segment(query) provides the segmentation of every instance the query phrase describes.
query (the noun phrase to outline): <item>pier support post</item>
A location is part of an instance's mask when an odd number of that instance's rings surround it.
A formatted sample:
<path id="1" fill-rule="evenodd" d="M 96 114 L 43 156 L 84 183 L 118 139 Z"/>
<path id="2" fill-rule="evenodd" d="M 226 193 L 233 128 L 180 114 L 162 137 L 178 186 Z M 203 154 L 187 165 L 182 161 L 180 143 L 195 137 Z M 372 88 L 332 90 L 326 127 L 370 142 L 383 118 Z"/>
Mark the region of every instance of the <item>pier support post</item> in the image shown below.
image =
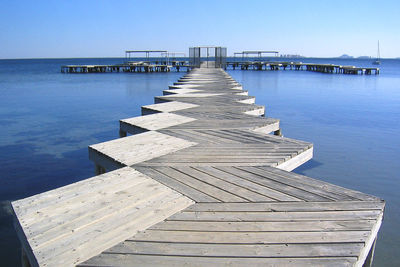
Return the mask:
<path id="1" fill-rule="evenodd" d="M 279 130 L 274 131 L 274 135 L 277 136 L 282 136 L 281 129 L 277 129 Z"/>
<path id="2" fill-rule="evenodd" d="M 374 254 L 375 249 L 376 241 L 377 238 L 375 238 L 374 242 L 365 261 L 363 265 L 363 267 L 371 267 L 372 265 Z"/>
<path id="3" fill-rule="evenodd" d="M 120 129 L 119 132 L 119 136 L 120 138 L 125 137 L 127 136 L 127 132 L 124 131 Z"/>
<path id="4" fill-rule="evenodd" d="M 31 265 L 24 249 L 25 248 L 22 248 L 21 253 L 21 266 L 24 267 L 31 267 Z"/>
<path id="5" fill-rule="evenodd" d="M 100 175 L 106 173 L 106 169 L 103 167 L 97 164 L 95 164 L 95 175 Z"/>

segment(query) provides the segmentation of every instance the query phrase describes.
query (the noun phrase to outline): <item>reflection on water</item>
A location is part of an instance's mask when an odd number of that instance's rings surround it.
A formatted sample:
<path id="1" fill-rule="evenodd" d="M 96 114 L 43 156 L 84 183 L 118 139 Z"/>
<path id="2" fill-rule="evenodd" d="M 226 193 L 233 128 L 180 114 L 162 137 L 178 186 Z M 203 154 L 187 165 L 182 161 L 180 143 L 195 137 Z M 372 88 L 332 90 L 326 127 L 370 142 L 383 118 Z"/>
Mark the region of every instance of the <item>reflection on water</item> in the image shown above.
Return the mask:
<path id="1" fill-rule="evenodd" d="M 304 172 L 311 170 L 311 169 L 320 167 L 324 163 L 316 161 L 315 159 L 312 159 L 310 160 L 304 164 L 298 167 L 295 171 L 297 173 L 302 175 L 306 175 L 306 173 Z"/>

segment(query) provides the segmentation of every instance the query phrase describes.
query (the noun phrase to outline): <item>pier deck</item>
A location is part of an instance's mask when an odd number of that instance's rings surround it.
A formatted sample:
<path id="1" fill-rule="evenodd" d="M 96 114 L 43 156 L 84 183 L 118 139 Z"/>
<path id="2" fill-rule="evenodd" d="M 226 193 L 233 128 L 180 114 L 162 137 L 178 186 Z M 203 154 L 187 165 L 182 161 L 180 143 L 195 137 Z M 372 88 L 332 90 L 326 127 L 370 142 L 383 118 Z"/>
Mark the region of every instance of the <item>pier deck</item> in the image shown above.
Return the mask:
<path id="1" fill-rule="evenodd" d="M 371 262 L 375 240 L 383 218 L 384 202 L 379 198 L 290 172 L 311 158 L 314 149 L 311 143 L 282 137 L 278 120 L 264 117 L 264 108 L 254 104 L 254 98 L 247 95 L 240 85 L 221 69 L 200 68 L 192 70 L 155 100 L 156 104 L 141 107 L 144 116 L 120 120 L 120 133 L 123 138 L 89 146 L 89 158 L 95 162 L 98 175 L 83 181 L 11 203 L 17 220 L 16 227 L 27 258 L 32 266 L 228 266 L 305 266 L 367 266 Z"/>
<path id="2" fill-rule="evenodd" d="M 170 63 L 157 61 L 151 62 L 147 62 L 140 61 L 136 62 L 128 62 L 120 64 L 102 65 L 65 65 L 61 66 L 61 73 L 72 73 L 76 74 L 81 73 L 105 73 L 120 72 L 139 73 L 146 72 L 144 73 L 155 72 L 168 72 L 172 70 L 176 71 L 185 70 L 189 70 L 193 67 L 189 65 L 184 61 L 174 61 Z"/>
<path id="3" fill-rule="evenodd" d="M 284 70 L 288 69 L 292 70 L 303 70 L 317 72 L 326 73 L 349 74 L 363 74 L 367 75 L 376 74 L 376 75 L 380 73 L 380 69 L 375 67 L 366 67 L 346 66 L 334 64 L 311 63 L 295 62 L 291 61 L 286 62 L 280 61 L 275 62 L 267 61 L 239 61 L 237 62 L 227 62 L 226 67 L 229 68 L 234 69 L 238 68 L 242 70 Z"/>
<path id="4" fill-rule="evenodd" d="M 236 61 L 226 62 L 224 69 L 259 70 L 268 70 L 272 71 L 281 70 L 301 70 L 325 73 L 350 74 L 361 74 L 369 75 L 374 74 L 376 75 L 380 73 L 380 69 L 375 67 L 365 67 L 347 66 L 334 64 L 312 63 L 308 63 L 288 61 Z M 110 73 L 115 72 L 138 73 L 166 72 L 183 70 L 188 71 L 195 67 L 190 65 L 185 61 L 174 61 L 169 64 L 168 62 L 164 62 L 161 60 L 147 61 L 126 62 L 121 64 L 105 65 L 67 65 L 61 66 L 61 73 L 68 73 L 80 74 L 87 73 Z M 191 88 L 195 88 L 201 83 L 210 79 L 197 76 L 193 76 L 191 80 L 183 76 L 175 85 L 185 84 L 186 81 L 190 81 Z M 224 82 L 231 81 L 229 78 Z"/>

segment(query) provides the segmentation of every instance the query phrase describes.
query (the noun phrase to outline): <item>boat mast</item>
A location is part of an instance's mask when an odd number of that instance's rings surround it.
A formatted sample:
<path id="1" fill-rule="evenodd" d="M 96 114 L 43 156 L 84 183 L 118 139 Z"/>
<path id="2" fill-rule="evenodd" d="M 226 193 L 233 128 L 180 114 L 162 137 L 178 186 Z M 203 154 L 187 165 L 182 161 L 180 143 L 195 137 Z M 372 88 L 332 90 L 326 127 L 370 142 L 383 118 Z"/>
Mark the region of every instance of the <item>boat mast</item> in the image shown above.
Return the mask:
<path id="1" fill-rule="evenodd" d="M 378 61 L 380 58 L 380 52 L 379 43 L 379 39 L 378 41 L 378 50 L 377 57 Z"/>

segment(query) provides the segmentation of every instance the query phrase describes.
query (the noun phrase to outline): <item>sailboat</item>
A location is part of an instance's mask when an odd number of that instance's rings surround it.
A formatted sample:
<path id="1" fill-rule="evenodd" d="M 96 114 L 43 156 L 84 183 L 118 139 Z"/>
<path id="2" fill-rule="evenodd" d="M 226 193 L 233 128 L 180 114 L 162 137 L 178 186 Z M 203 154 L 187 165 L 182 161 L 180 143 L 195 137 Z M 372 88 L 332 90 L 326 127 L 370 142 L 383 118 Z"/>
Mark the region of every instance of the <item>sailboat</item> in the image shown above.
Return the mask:
<path id="1" fill-rule="evenodd" d="M 380 65 L 381 61 L 380 63 L 380 53 L 379 44 L 379 40 L 378 42 L 378 49 L 377 56 L 376 60 L 371 63 L 374 65 Z"/>

